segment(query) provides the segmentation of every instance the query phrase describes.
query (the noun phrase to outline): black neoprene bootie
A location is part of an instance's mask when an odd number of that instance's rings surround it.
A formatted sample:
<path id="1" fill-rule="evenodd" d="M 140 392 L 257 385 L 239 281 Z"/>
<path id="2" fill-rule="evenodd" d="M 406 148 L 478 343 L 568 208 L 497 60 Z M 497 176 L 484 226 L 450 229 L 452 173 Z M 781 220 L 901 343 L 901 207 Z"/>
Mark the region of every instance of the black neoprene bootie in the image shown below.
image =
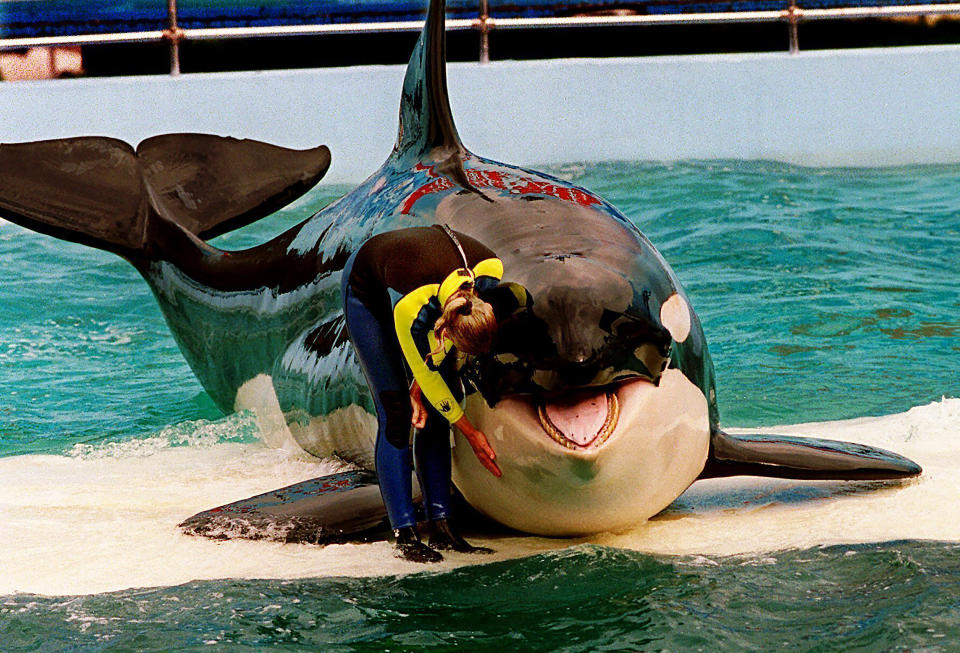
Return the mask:
<path id="1" fill-rule="evenodd" d="M 415 528 L 411 526 L 394 530 L 394 535 L 396 539 L 396 549 L 395 553 L 396 557 L 413 562 L 426 563 L 439 562 L 443 560 L 443 555 L 420 541 L 418 534 Z"/>
<path id="2" fill-rule="evenodd" d="M 491 554 L 495 550 L 485 547 L 479 547 L 473 546 L 466 542 L 452 527 L 446 518 L 433 521 L 434 531 L 430 538 L 430 546 L 436 549 L 443 550 L 451 550 L 463 553 L 486 554 Z"/>

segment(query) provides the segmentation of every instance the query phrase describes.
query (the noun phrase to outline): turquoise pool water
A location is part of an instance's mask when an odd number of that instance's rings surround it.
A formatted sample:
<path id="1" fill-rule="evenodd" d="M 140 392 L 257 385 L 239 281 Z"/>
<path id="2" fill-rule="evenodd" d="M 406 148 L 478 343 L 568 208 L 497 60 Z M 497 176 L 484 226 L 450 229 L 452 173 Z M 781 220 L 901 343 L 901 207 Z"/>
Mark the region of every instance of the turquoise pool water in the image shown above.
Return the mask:
<path id="1" fill-rule="evenodd" d="M 956 544 L 897 543 L 784 552 L 758 562 L 735 560 L 714 561 L 662 558 L 613 549 L 585 547 L 443 574 L 369 579 L 349 578 L 272 582 L 238 580 L 194 583 L 182 586 L 70 598 L 12 597 L 1 606 L 4 642 L 25 650 L 194 650 L 203 648 L 252 651 L 272 646 L 280 650 L 369 651 L 471 650 L 584 651 L 693 650 L 802 650 L 807 651 L 954 650 L 960 617 L 960 552 Z"/>
<path id="2" fill-rule="evenodd" d="M 295 650 L 488 650 L 505 646 L 527 650 L 750 649 L 797 648 L 808 650 L 950 649 L 960 637 L 960 566 L 955 543 L 916 540 L 898 533 L 896 541 L 787 550 L 748 556 L 662 556 L 588 544 L 492 564 L 409 576 L 333 577 L 281 580 L 210 580 L 153 589 L 46 598 L 20 586 L 0 599 L 0 641 L 4 650 L 161 650 L 210 646 L 252 651 L 271 643 Z M 960 394 L 960 166 L 924 166 L 882 169 L 811 169 L 770 162 L 726 162 L 569 164 L 551 171 L 599 192 L 629 215 L 676 269 L 704 326 L 716 367 L 722 422 L 728 426 L 768 426 L 897 414 Z M 42 455 L 81 459 L 88 450 L 107 458 L 131 443 L 160 440 L 187 451 L 217 443 L 254 444 L 260 435 L 253 419 L 220 416 L 176 349 L 144 282 L 119 258 L 0 224 L 0 455 L 13 471 Z M 346 188 L 323 187 L 276 216 L 218 240 L 233 249 L 264 241 L 339 196 Z M 927 434 L 921 427 L 910 436 L 922 444 Z M 955 432 L 960 421 L 939 425 Z"/>

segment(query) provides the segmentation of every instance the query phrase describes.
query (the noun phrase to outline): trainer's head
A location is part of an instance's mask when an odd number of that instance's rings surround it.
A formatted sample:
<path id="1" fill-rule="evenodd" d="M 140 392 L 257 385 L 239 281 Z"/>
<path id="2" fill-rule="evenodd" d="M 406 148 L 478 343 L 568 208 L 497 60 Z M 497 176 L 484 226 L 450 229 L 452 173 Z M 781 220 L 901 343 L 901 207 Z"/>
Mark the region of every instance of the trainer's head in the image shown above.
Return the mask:
<path id="1" fill-rule="evenodd" d="M 476 294 L 471 276 L 470 281 L 466 281 L 445 302 L 442 315 L 435 325 L 435 333 L 440 341 L 442 335 L 448 336 L 459 351 L 469 355 L 475 355 L 485 353 L 491 349 L 497 328 L 497 322 L 491 305 L 483 300 Z"/>

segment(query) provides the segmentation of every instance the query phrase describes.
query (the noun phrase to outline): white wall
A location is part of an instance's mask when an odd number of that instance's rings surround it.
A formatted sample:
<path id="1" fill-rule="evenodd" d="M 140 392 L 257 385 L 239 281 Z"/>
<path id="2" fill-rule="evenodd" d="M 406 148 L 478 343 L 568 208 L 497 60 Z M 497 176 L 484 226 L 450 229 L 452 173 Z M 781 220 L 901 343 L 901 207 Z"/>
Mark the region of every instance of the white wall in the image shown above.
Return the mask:
<path id="1" fill-rule="evenodd" d="M 450 64 L 448 73 L 452 107 L 464 144 L 479 154 L 513 163 L 532 164 L 582 160 L 723 158 L 774 159 L 813 165 L 881 165 L 923 162 L 960 162 L 960 46 L 928 47 L 738 55 L 500 62 L 484 67 L 471 63 Z M 255 138 L 293 147 L 328 143 L 334 155 L 328 182 L 357 181 L 369 175 L 386 157 L 394 141 L 403 66 L 367 66 L 317 70 L 22 82 L 0 84 L 0 141 L 9 142 L 86 134 L 112 135 L 133 142 L 163 131 L 201 131 Z"/>

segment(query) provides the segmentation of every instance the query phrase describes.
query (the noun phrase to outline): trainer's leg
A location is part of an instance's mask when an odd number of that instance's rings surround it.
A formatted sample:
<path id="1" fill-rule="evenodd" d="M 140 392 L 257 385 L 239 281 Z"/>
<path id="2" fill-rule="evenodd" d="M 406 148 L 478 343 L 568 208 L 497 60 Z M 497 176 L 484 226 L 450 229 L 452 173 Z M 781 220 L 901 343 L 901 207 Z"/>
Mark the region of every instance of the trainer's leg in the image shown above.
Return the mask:
<path id="1" fill-rule="evenodd" d="M 449 518 L 451 463 L 450 438 L 450 423 L 431 406 L 427 406 L 427 420 L 425 426 L 416 433 L 413 446 L 418 478 L 422 490 L 427 518 L 433 520 Z"/>
<path id="2" fill-rule="evenodd" d="M 411 486 L 412 463 L 409 442 L 412 412 L 402 356 L 396 336 L 390 325 L 383 324 L 350 290 L 346 282 L 352 262 L 352 257 L 344 271 L 342 289 L 346 327 L 372 395 L 377 413 L 378 427 L 375 448 L 375 464 L 381 493 L 396 540 L 398 556 L 417 562 L 436 562 L 442 560 L 442 555 L 421 542 L 417 533 Z"/>
<path id="3" fill-rule="evenodd" d="M 345 312 L 347 329 L 371 392 L 378 418 L 375 458 L 376 470 L 383 498 L 392 527 L 398 529 L 415 525 L 415 516 L 412 499 L 411 477 L 412 469 L 409 442 L 411 410 L 399 346 L 391 344 L 396 342 L 396 336 L 388 332 L 368 308 L 347 289 Z"/>
<path id="4" fill-rule="evenodd" d="M 427 406 L 428 417 L 425 426 L 417 432 L 414 441 L 414 453 L 418 478 L 423 493 L 425 506 L 428 518 L 433 524 L 433 533 L 430 539 L 430 544 L 433 548 L 469 553 L 493 553 L 492 549 L 472 546 L 461 537 L 450 521 L 450 495 L 451 473 L 450 424 L 431 406 Z"/>

